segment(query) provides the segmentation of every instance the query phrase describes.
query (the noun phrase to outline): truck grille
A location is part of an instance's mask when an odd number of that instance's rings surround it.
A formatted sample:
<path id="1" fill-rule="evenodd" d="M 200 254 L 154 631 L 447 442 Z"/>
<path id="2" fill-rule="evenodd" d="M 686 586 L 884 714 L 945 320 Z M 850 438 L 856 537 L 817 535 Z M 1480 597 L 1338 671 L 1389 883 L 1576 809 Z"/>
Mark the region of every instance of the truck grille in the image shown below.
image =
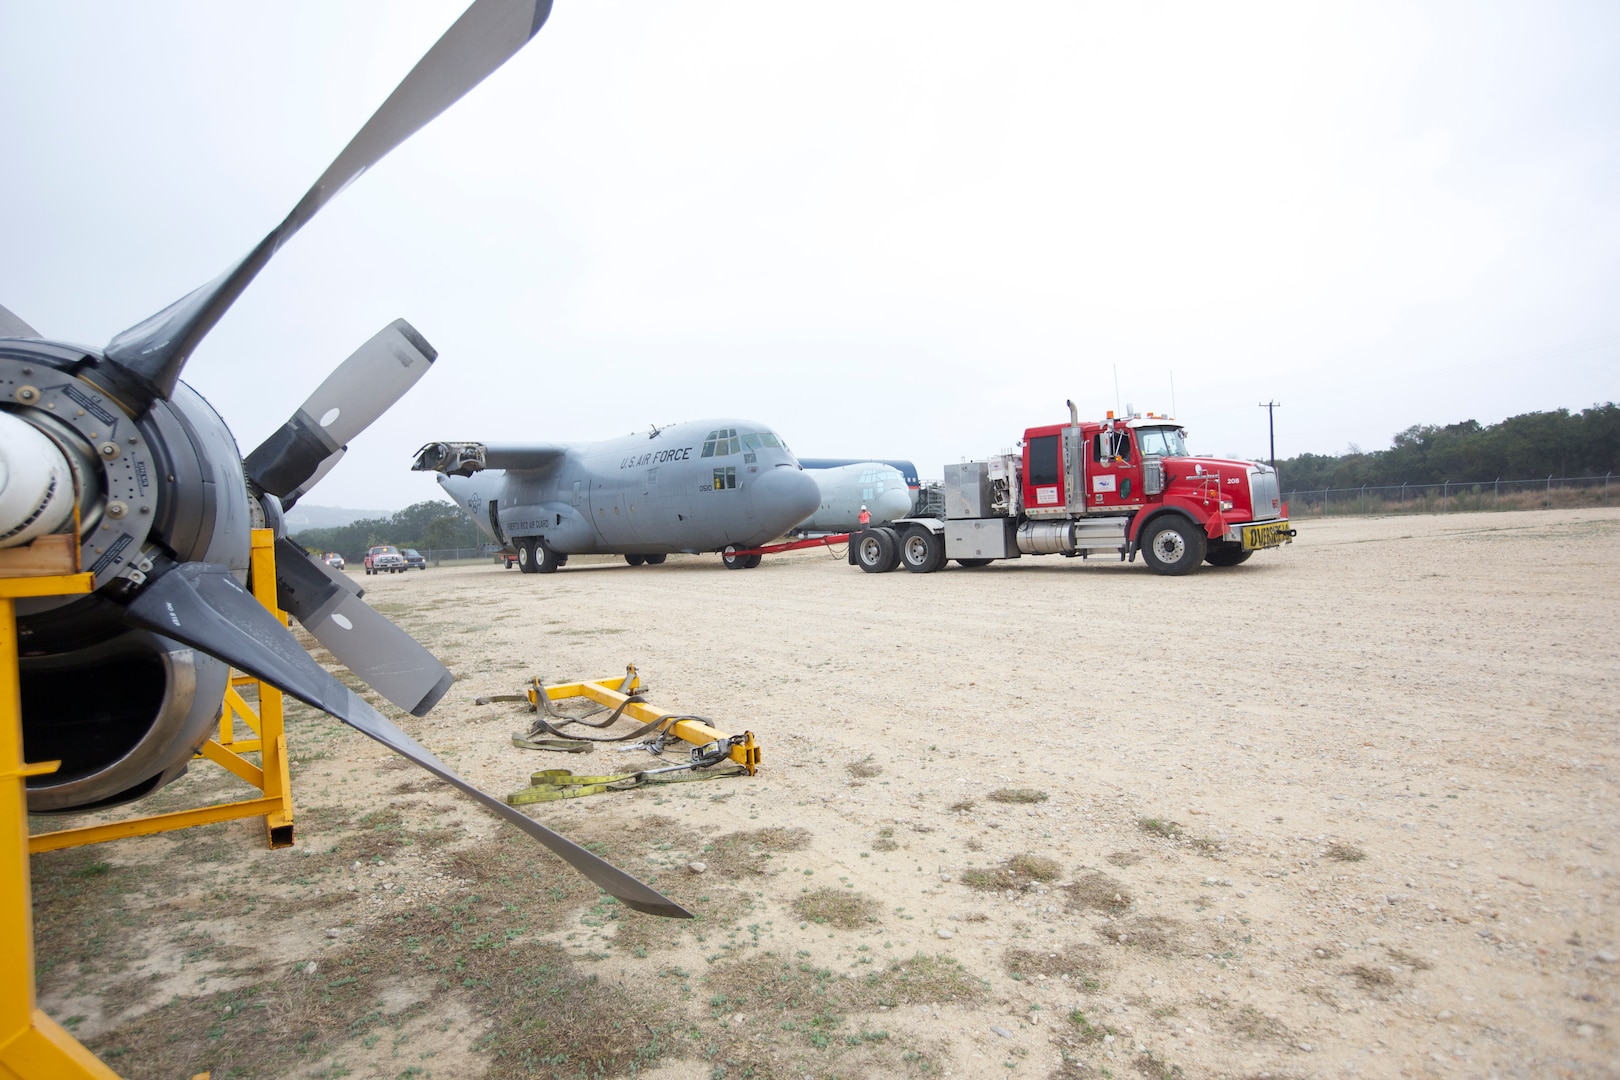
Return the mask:
<path id="1" fill-rule="evenodd" d="M 1281 517 L 1280 491 L 1277 473 L 1268 466 L 1256 465 L 1249 468 L 1249 482 L 1252 511 L 1252 520 L 1261 521 L 1276 519 Z"/>

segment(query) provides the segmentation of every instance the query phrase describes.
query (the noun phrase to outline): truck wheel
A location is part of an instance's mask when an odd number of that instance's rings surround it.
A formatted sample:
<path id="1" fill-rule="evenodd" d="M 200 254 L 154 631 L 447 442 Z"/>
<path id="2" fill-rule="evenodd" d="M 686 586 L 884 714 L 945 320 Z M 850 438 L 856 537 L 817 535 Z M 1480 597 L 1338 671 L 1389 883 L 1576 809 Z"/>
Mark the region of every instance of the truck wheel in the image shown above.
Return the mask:
<path id="1" fill-rule="evenodd" d="M 1150 523 L 1140 544 L 1145 560 L 1153 571 L 1162 575 L 1177 576 L 1189 573 L 1203 561 L 1206 551 L 1206 535 L 1202 528 L 1180 514 L 1167 514 Z"/>
<path id="2" fill-rule="evenodd" d="M 647 565 L 662 565 L 666 560 L 666 554 L 655 554 L 644 557 Z"/>
<path id="3" fill-rule="evenodd" d="M 966 558 L 955 560 L 959 565 L 965 568 L 978 568 L 988 565 L 994 560 L 986 558 Z"/>
<path id="4" fill-rule="evenodd" d="M 891 530 L 880 528 L 870 528 L 858 534 L 856 541 L 856 558 L 863 571 L 870 573 L 884 573 L 894 569 L 898 556 L 894 535 Z"/>
<path id="5" fill-rule="evenodd" d="M 626 554 L 625 560 L 629 566 L 633 567 L 643 565 L 646 560 L 644 556 L 636 554 Z"/>
<path id="6" fill-rule="evenodd" d="M 1221 567 L 1230 567 L 1239 565 L 1248 560 L 1254 552 L 1243 550 L 1240 544 L 1218 544 L 1209 548 L 1204 560 L 1212 566 Z"/>
<path id="7" fill-rule="evenodd" d="M 941 568 L 945 562 L 943 537 L 926 528 L 913 526 L 901 539 L 901 558 L 907 569 L 914 573 L 931 573 Z"/>

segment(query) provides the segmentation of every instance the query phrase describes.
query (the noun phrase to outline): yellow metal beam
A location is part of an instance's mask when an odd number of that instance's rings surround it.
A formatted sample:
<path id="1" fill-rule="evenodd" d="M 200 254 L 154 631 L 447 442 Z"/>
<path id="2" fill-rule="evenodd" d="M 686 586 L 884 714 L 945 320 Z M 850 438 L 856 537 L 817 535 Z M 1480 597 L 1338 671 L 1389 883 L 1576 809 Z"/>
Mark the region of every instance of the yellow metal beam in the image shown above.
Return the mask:
<path id="1" fill-rule="evenodd" d="M 39 772 L 44 766 L 24 764 L 14 599 L 18 597 L 90 593 L 94 585 L 90 573 L 34 577 L 0 577 L 0 1080 L 117 1080 L 115 1073 L 89 1053 L 74 1037 L 37 1007 L 28 848 L 25 776 Z"/>
<path id="2" fill-rule="evenodd" d="M 555 701 L 584 697 L 612 709 L 623 707 L 621 715 L 642 724 L 658 721 L 673 714 L 642 702 L 629 700 L 640 687 L 639 675 L 632 664 L 628 669 L 628 677 L 612 677 L 595 680 L 544 686 L 548 700 Z M 729 740 L 731 736 L 697 720 L 678 719 L 668 728 L 669 733 L 695 746 L 704 746 L 719 740 Z M 754 775 L 761 760 L 761 752 L 751 732 L 744 732 L 741 743 L 730 748 L 729 759 L 743 766 L 749 775 Z M 532 686 L 527 693 L 531 705 L 539 706 L 535 690 Z"/>
<path id="3" fill-rule="evenodd" d="M 243 818 L 265 816 L 280 808 L 282 800 L 275 797 L 264 797 L 90 826 L 86 826 L 33 835 L 29 839 L 29 850 L 31 854 L 71 847 Z"/>

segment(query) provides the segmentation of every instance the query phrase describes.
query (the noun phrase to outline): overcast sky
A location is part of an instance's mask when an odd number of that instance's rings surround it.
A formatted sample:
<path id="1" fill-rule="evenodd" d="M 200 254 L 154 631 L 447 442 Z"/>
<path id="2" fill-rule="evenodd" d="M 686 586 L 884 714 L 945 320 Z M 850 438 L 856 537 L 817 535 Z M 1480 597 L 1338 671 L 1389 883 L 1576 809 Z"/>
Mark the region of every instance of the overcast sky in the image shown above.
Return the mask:
<path id="1" fill-rule="evenodd" d="M 733 415 L 774 427 L 800 455 L 907 457 L 935 478 L 944 464 L 1011 446 L 1027 426 L 1121 406 L 1177 413 L 1198 452 L 1267 457 L 1266 400 L 1277 400 L 1277 456 L 1384 448 L 1400 429 L 1620 399 L 1620 3 L 1272 4 L 559 2 L 542 33 L 504 68 L 352 186 L 284 248 L 196 353 L 183 376 L 227 417 L 245 454 L 279 425 L 337 362 L 394 317 L 405 316 L 441 351 L 438 363 L 306 501 L 389 511 L 440 494 L 430 478 L 407 471 L 412 452 L 428 439 L 595 440 L 678 420 Z M 459 3 L 0 3 L 0 301 L 49 337 L 98 345 L 221 272 L 276 224 L 459 11 Z"/>

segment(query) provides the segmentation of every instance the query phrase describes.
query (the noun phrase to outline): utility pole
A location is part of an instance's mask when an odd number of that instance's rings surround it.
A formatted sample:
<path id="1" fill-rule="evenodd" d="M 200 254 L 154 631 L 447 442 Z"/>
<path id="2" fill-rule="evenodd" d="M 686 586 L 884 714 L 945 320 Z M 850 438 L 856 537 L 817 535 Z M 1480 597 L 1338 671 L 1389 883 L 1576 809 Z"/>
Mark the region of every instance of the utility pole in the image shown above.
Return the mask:
<path id="1" fill-rule="evenodd" d="M 1271 401 L 1264 403 L 1259 403 L 1258 407 L 1268 408 L 1268 425 L 1270 437 L 1270 466 L 1276 471 L 1274 423 L 1274 409 L 1281 406 L 1280 402 Z"/>

